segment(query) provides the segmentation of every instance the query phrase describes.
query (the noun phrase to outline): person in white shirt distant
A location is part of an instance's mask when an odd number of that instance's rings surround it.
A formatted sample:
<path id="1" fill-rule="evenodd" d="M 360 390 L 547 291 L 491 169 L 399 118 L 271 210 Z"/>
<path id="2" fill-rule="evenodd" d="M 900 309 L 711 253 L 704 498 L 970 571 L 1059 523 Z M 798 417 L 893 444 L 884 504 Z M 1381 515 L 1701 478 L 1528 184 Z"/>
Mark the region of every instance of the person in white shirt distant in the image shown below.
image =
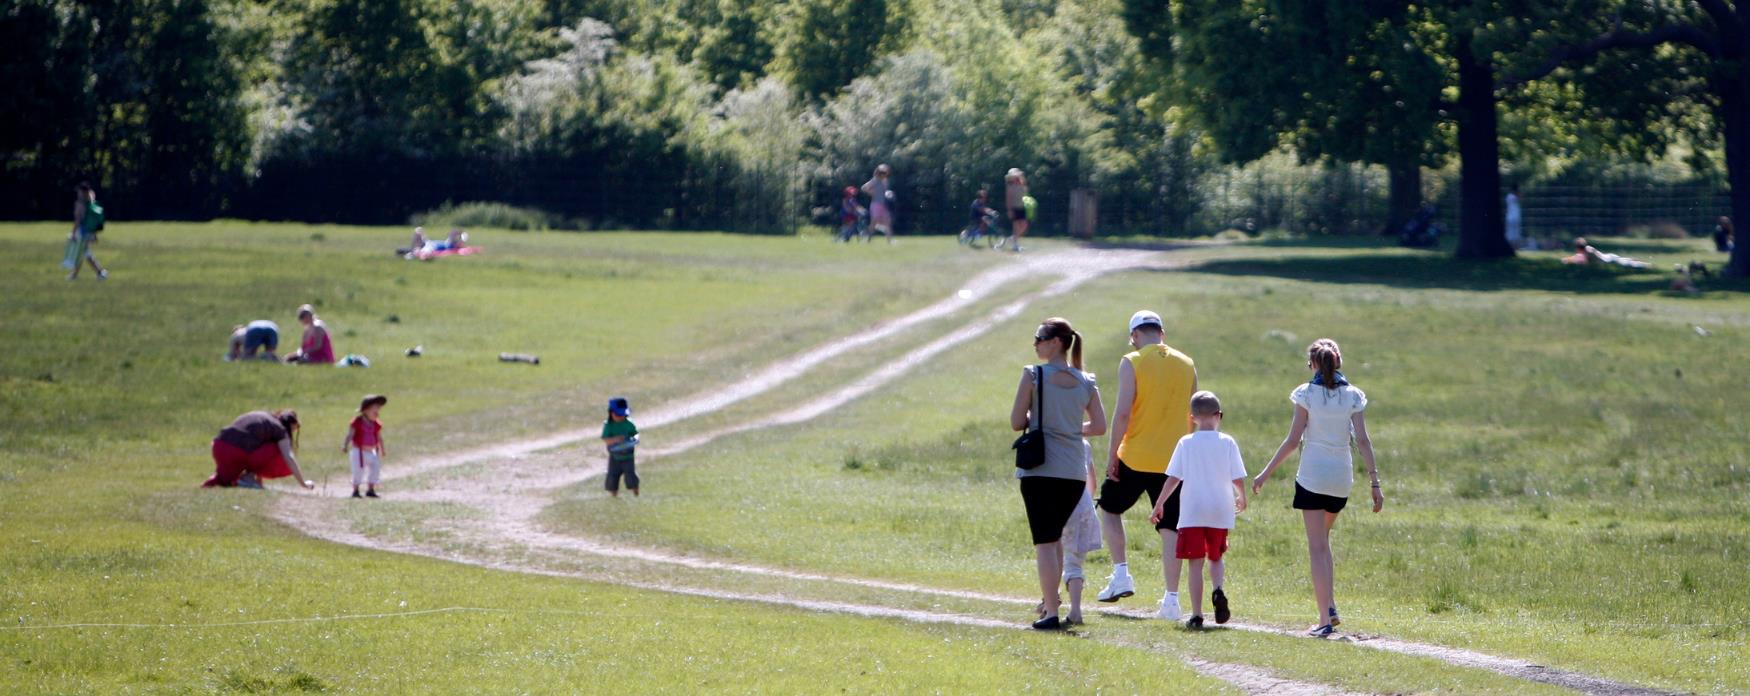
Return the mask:
<path id="1" fill-rule="evenodd" d="M 1191 397 L 1190 410 L 1195 430 L 1178 441 L 1168 466 L 1166 482 L 1150 520 L 1158 522 L 1165 513 L 1166 499 L 1183 485 L 1177 523 L 1178 529 L 1175 556 L 1189 563 L 1192 615 L 1186 622 L 1187 628 L 1198 629 L 1204 626 L 1202 593 L 1204 559 L 1208 562 L 1216 624 L 1225 624 L 1232 615 L 1223 588 L 1225 577 L 1224 555 L 1227 548 L 1227 537 L 1235 522 L 1236 514 L 1247 507 L 1245 486 L 1247 474 L 1238 446 L 1233 438 L 1219 431 L 1223 414 L 1219 398 L 1211 391 L 1198 391 Z"/>
<path id="2" fill-rule="evenodd" d="M 1523 230 L 1523 216 L 1518 185 L 1513 185 L 1505 197 L 1505 236 L 1510 245 L 1516 248 L 1523 248 L 1526 243 Z"/>

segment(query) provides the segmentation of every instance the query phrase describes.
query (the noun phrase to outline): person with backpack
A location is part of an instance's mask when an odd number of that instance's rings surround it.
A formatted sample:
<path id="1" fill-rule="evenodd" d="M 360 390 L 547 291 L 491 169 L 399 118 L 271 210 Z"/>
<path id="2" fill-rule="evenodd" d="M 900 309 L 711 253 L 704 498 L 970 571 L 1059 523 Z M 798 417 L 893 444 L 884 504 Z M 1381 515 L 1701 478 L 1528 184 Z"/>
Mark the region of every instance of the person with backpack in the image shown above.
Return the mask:
<path id="1" fill-rule="evenodd" d="M 1018 168 L 1012 168 L 1005 174 L 1005 204 L 1012 231 L 1010 242 L 1012 250 L 1017 253 L 1022 251 L 1021 241 L 1029 229 L 1031 221 L 1036 214 L 1036 200 L 1029 195 L 1027 182 L 1024 173 Z"/>
<path id="2" fill-rule="evenodd" d="M 69 237 L 66 252 L 62 266 L 70 271 L 67 281 L 77 280 L 82 263 L 88 263 L 97 274 L 98 280 L 106 280 L 109 274 L 91 253 L 91 245 L 96 244 L 98 232 L 104 228 L 104 211 L 96 199 L 94 189 L 88 181 L 82 181 L 76 186 L 73 210 L 74 225 Z"/>

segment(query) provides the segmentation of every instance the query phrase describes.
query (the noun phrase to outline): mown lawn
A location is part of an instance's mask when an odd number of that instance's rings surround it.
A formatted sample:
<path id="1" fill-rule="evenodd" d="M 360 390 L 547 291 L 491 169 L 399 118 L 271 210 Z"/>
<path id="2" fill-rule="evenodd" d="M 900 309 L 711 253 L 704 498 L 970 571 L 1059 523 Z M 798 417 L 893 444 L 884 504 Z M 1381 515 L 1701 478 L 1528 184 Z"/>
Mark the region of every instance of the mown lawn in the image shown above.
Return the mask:
<path id="1" fill-rule="evenodd" d="M 747 434 L 663 463 L 649 505 L 615 506 L 588 489 L 548 513 L 553 525 L 636 543 L 796 567 L 1024 595 L 1033 594 L 1027 529 L 1006 458 L 1006 411 L 1036 318 L 1065 315 L 1088 335 L 1090 370 L 1114 375 L 1127 315 L 1139 306 L 1160 309 L 1169 324 L 1169 341 L 1197 358 L 1203 386 L 1222 394 L 1228 423 L 1255 474 L 1279 443 L 1291 415 L 1286 393 L 1305 376 L 1303 346 L 1324 335 L 1343 342 L 1351 379 L 1371 395 L 1369 419 L 1390 501 L 1380 516 L 1353 506 L 1336 534 L 1340 601 L 1349 629 L 1485 650 L 1632 682 L 1703 691 L 1750 689 L 1744 642 L 1750 605 L 1741 570 L 1750 546 L 1750 459 L 1745 450 L 1750 306 L 1735 289 L 1683 296 L 1663 292 L 1642 273 L 1562 268 L 1545 253 L 1490 267 L 1395 250 L 1274 248 L 1180 272 L 1136 272 L 1093 283 L 930 365 L 878 395 L 804 427 Z M 1230 590 L 1243 618 L 1297 628 L 1313 622 L 1299 515 L 1290 509 L 1292 462 L 1245 514 L 1233 538 Z M 1159 545 L 1132 534 L 1133 568 L 1156 568 Z M 1701 255 L 1700 246 L 1671 243 L 1641 251 L 1662 259 Z M 1143 573 L 1136 605 L 1152 604 L 1161 589 L 1157 570 Z M 1303 651 L 1277 658 L 1313 670 L 1326 656 Z M 1565 289 L 1543 275 L 1576 281 Z"/>

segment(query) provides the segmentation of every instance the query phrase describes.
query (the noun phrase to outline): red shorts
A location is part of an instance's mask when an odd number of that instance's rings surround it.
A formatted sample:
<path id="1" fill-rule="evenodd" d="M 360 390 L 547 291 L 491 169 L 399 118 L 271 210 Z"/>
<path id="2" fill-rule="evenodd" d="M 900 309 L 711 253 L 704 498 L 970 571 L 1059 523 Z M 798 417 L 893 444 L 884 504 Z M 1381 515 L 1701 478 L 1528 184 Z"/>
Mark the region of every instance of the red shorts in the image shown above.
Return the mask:
<path id="1" fill-rule="evenodd" d="M 290 476 L 292 472 L 280 453 L 277 443 L 268 444 L 251 451 L 246 451 L 222 440 L 215 439 L 212 443 L 212 452 L 215 468 L 214 475 L 203 483 L 203 487 L 233 487 L 244 472 L 253 472 L 262 480 Z"/>
<path id="2" fill-rule="evenodd" d="M 1179 559 L 1202 559 L 1207 557 L 1212 562 L 1221 560 L 1227 549 L 1228 529 L 1198 527 L 1186 527 L 1178 530 L 1175 556 Z"/>

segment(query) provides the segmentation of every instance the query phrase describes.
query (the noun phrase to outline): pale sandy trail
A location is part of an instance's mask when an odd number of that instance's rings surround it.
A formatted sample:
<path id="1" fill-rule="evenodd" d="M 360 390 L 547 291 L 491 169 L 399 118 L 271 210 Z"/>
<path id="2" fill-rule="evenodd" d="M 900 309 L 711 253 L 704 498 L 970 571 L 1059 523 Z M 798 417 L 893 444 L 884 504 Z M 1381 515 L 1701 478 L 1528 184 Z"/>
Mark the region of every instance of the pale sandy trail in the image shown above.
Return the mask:
<path id="1" fill-rule="evenodd" d="M 669 404 L 641 410 L 640 425 L 645 432 L 715 411 L 774 389 L 835 358 L 888 339 L 927 322 L 942 319 L 978 303 L 1009 283 L 1037 276 L 1060 275 L 1065 279 L 1049 291 L 1061 292 L 1095 276 L 1119 270 L 1165 263 L 1157 252 L 1126 250 L 1089 250 L 1080 249 L 1026 256 L 979 273 L 954 293 L 934 304 L 775 362 L 728 385 L 709 388 Z M 513 457 L 595 439 L 600 429 L 582 428 L 425 457 L 384 473 L 384 478 L 396 479 L 471 462 Z"/>
<path id="2" fill-rule="evenodd" d="M 986 618 L 879 605 L 825 601 L 774 594 L 735 593 L 713 588 L 632 581 L 622 575 L 560 571 L 506 558 L 547 553 L 594 556 L 692 569 L 1025 606 L 1035 599 L 931 587 L 909 583 L 821 574 L 630 547 L 549 531 L 537 522 L 538 514 L 564 489 L 603 474 L 604 463 L 591 452 L 581 468 L 574 452 L 563 467 L 539 452 L 594 439 L 600 432 L 589 428 L 431 457 L 400 469 L 397 479 L 432 473 L 473 462 L 493 461 L 488 481 L 471 475 L 397 495 L 397 501 L 458 504 L 483 513 L 442 523 L 455 536 L 500 549 L 497 555 L 374 538 L 357 533 L 318 496 L 283 496 L 273 515 L 307 534 L 342 544 L 415 554 L 510 571 L 581 578 L 667 592 L 930 623 L 1012 628 L 1018 624 Z M 1104 273 L 1162 264 L 1153 252 L 1079 250 L 1038 256 L 978 275 L 952 297 L 849 338 L 804 351 L 722 389 L 712 389 L 681 401 L 685 406 L 645 410 L 645 430 L 697 416 L 768 391 L 833 358 L 967 308 L 1002 285 L 1027 277 L 1050 274 L 1063 276 L 1046 287 L 1000 305 L 859 378 L 791 408 L 646 449 L 645 460 L 682 453 L 729 435 L 809 421 L 897 380 L 934 357 L 1000 326 L 1040 299 L 1067 292 Z M 1615 695 L 1668 693 L 1467 650 L 1378 637 L 1344 637 L 1355 645 L 1422 657 L 1590 693 Z M 1283 680 L 1252 667 L 1185 660 L 1198 671 L 1227 681 L 1250 693 L 1334 693 L 1330 686 Z M 1265 625 L 1229 623 L 1232 628 L 1293 636 L 1298 631 Z M 1106 613 L 1149 618 L 1150 611 L 1107 609 Z"/>

